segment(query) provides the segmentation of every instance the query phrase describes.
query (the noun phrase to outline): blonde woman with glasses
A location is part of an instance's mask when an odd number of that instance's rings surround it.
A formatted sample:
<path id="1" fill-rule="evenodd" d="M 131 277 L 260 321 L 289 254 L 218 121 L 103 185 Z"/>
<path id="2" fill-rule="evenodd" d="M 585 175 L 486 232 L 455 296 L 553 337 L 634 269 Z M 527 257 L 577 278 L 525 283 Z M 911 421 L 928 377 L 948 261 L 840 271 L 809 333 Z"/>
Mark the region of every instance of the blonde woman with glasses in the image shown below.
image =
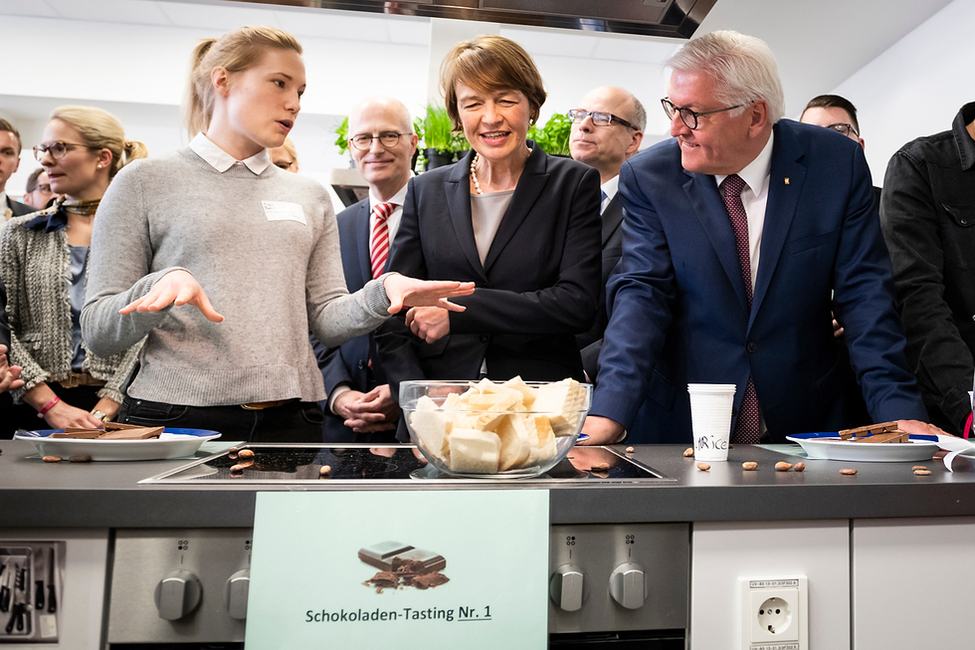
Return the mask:
<path id="1" fill-rule="evenodd" d="M 138 340 L 104 356 L 91 353 L 81 332 L 80 315 L 84 303 L 86 274 L 93 224 L 103 196 L 117 172 L 130 161 L 147 156 L 145 145 L 125 139 L 123 127 L 114 116 L 98 108 L 64 105 L 53 112 L 33 153 L 48 177 L 52 192 L 63 195 L 49 208 L 11 220 L 0 237 L 0 274 L 7 286 L 11 336 L 10 363 L 22 367 L 21 379 L 26 383 L 14 392 L 14 401 L 23 405 L 1 424 L 5 436 L 19 428 L 26 429 L 98 426 L 117 414 L 122 397 L 121 387 L 137 360 Z"/>

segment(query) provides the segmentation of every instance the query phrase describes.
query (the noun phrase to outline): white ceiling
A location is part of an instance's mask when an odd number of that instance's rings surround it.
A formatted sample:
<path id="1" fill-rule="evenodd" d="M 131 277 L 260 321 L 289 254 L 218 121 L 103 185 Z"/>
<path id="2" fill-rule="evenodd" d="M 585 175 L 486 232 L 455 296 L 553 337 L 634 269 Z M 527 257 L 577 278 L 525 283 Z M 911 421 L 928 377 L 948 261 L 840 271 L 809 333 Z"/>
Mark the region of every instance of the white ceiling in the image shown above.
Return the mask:
<path id="1" fill-rule="evenodd" d="M 800 110 L 808 97 L 831 90 L 951 1 L 946 0 L 719 0 L 706 18 L 698 33 L 721 29 L 734 29 L 766 39 L 777 56 L 785 83 L 789 115 Z M 0 0 L 0 14 L 144 25 L 176 27 L 224 31 L 243 24 L 271 24 L 291 32 L 300 37 L 422 46 L 430 42 L 430 20 L 426 18 L 350 12 L 217 0 Z M 535 56 L 638 62 L 643 64 L 663 62 L 674 50 L 680 40 L 503 25 L 500 32 L 516 39 Z"/>
<path id="2" fill-rule="evenodd" d="M 331 129 L 361 96 L 384 91 L 404 99 L 413 110 L 425 102 L 429 59 L 440 56 L 431 52 L 431 32 L 438 27 L 432 19 L 217 0 L 0 0 L 0 31 L 7 16 L 21 45 L 5 53 L 5 68 L 0 67 L 0 113 L 25 125 L 28 138 L 37 136 L 44 117 L 58 104 L 82 102 L 105 107 L 144 137 L 157 137 L 163 152 L 176 137 L 176 121 L 186 53 L 194 39 L 219 34 L 245 24 L 270 24 L 294 33 L 305 46 L 310 80 L 299 134 L 313 142 L 312 155 L 322 155 L 322 167 L 333 166 L 330 150 Z M 776 54 L 786 93 L 787 115 L 796 117 L 811 96 L 832 91 L 948 4 L 951 0 L 718 0 L 697 33 L 730 28 L 765 39 Z M 541 117 L 570 108 L 588 89 L 601 84 L 621 85 L 634 92 L 649 109 L 646 145 L 669 136 L 667 120 L 656 106 L 665 86 L 660 64 L 684 42 L 674 39 L 507 25 L 492 28 L 522 44 L 536 59 L 550 95 Z M 44 66 L 53 66 L 53 84 L 43 84 Z M 159 133 L 143 134 L 146 124 Z M 57 39 L 45 47 L 44 37 Z"/>

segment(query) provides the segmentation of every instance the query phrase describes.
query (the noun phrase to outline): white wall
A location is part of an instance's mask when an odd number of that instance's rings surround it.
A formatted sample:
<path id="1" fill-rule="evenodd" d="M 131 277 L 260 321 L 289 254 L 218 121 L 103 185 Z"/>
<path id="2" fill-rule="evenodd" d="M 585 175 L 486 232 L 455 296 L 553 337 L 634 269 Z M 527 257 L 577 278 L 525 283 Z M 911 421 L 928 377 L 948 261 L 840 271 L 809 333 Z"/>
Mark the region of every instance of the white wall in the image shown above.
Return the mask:
<path id="1" fill-rule="evenodd" d="M 858 118 L 866 145 L 866 154 L 876 185 L 881 186 L 888 160 L 903 144 L 918 137 L 950 129 L 952 120 L 962 105 L 975 100 L 975 38 L 971 35 L 975 22 L 975 0 L 955 0 L 831 91 L 850 99 L 858 109 Z"/>

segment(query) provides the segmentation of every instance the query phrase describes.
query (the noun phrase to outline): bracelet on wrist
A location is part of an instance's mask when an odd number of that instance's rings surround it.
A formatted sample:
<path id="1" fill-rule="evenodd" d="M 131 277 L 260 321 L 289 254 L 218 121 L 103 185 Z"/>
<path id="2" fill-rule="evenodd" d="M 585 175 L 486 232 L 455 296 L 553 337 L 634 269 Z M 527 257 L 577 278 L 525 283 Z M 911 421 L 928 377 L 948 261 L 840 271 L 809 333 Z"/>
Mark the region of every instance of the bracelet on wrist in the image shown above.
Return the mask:
<path id="1" fill-rule="evenodd" d="M 57 403 L 62 400 L 56 396 L 46 404 L 38 411 L 37 416 L 38 418 L 43 419 L 47 412 L 49 412 Z"/>
<path id="2" fill-rule="evenodd" d="M 93 409 L 90 414 L 97 419 L 103 422 L 109 421 L 109 417 L 102 411 L 97 409 Z"/>

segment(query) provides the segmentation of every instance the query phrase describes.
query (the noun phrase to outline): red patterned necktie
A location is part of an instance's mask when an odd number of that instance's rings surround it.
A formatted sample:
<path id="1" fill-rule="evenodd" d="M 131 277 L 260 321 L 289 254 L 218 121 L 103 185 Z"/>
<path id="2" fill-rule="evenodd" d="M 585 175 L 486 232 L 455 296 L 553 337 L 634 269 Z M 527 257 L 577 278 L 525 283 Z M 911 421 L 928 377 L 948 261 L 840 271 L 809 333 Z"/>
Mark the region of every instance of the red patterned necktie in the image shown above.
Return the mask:
<path id="1" fill-rule="evenodd" d="M 372 235 L 371 265 L 372 275 L 374 279 L 381 275 L 387 259 L 389 250 L 389 234 L 387 220 L 397 205 L 387 202 L 377 204 L 374 209 L 375 220 Z"/>
<path id="2" fill-rule="evenodd" d="M 741 198 L 741 193 L 746 184 L 736 173 L 725 178 L 721 185 L 721 193 L 734 231 L 740 268 L 749 306 L 751 307 L 753 295 L 750 264 L 750 251 L 747 216 Z M 758 400 L 752 377 L 750 375 L 739 408 L 737 421 L 731 442 L 746 444 L 758 444 L 760 440 L 760 420 Z"/>

